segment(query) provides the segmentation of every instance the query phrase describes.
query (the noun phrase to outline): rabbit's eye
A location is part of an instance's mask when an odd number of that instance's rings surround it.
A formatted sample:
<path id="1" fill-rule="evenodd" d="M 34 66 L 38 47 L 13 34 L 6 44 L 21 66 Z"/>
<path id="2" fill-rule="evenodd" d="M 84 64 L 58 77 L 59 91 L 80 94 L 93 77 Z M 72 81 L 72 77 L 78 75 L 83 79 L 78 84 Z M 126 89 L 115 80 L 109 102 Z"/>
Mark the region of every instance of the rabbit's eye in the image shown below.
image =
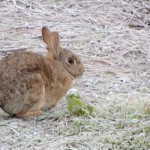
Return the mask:
<path id="1" fill-rule="evenodd" d="M 68 57 L 68 62 L 69 64 L 73 64 L 74 63 L 74 59 L 70 57 L 69 59 Z"/>

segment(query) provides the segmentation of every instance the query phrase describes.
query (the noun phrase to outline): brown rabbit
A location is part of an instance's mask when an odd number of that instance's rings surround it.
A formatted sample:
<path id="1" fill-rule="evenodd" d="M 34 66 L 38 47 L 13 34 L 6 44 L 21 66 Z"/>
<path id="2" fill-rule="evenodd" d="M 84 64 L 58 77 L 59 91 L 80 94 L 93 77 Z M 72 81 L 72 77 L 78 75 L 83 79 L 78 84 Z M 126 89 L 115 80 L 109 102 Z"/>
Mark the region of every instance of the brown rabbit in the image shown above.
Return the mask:
<path id="1" fill-rule="evenodd" d="M 14 115 L 17 117 L 24 117 L 37 116 L 42 114 L 42 108 L 50 108 L 53 106 L 55 106 L 58 101 L 65 96 L 67 91 L 68 91 L 72 84 L 73 79 L 77 77 L 82 75 L 84 71 L 84 67 L 79 57 L 70 51 L 64 49 L 59 46 L 59 34 L 56 32 L 51 32 L 45 27 L 43 27 L 42 32 L 43 41 L 47 44 L 48 55 L 46 57 L 32 52 L 17 52 L 9 55 L 4 58 L 0 61 L 0 116 L 10 116 Z"/>

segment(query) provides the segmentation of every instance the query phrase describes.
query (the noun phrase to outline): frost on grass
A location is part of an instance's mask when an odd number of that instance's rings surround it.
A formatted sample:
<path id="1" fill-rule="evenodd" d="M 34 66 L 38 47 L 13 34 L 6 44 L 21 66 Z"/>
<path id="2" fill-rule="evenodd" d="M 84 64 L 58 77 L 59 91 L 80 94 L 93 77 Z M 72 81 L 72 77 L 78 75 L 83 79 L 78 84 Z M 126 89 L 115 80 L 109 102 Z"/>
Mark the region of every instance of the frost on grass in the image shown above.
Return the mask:
<path id="1" fill-rule="evenodd" d="M 85 75 L 80 79 L 76 80 L 73 86 L 79 91 L 83 103 L 92 105 L 94 109 L 94 115 L 79 116 L 71 115 L 67 109 L 67 104 L 64 98 L 55 108 L 48 111 L 42 116 L 36 118 L 24 119 L 25 120 L 12 118 L 7 120 L 3 119 L 0 120 L 0 149 L 82 149 L 80 150 L 95 149 L 150 149 L 150 73 L 150 10 L 150 3 L 146 0 L 117 0 L 113 1 L 109 0 L 87 0 L 89 1 L 66 0 L 13 0 L 0 1 L 0 58 L 4 57 L 13 51 L 23 51 L 28 50 L 45 55 L 46 53 L 45 47 L 41 37 L 41 30 L 42 26 L 46 26 L 50 29 L 60 32 L 62 46 L 71 50 L 81 57 L 85 65 Z"/>

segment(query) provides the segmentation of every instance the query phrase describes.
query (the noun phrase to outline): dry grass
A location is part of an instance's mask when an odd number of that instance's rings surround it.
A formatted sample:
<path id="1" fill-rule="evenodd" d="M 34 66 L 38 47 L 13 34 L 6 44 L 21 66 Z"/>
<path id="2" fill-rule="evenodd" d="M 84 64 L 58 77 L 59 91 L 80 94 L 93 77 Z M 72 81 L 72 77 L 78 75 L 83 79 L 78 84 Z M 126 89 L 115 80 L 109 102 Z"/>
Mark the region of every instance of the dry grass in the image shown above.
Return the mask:
<path id="1" fill-rule="evenodd" d="M 95 107 L 96 112 L 94 117 L 84 117 L 70 116 L 67 110 L 65 101 L 60 102 L 57 107 L 47 112 L 43 116 L 36 118 L 32 118 L 24 120 L 11 118 L 7 120 L 0 119 L 0 149 L 53 149 L 67 149 L 71 150 L 80 149 L 84 150 L 91 149 L 150 149 L 150 2 L 147 0 L 89 0 L 85 1 L 81 0 L 4 0 L 0 2 L 0 54 L 2 58 L 8 53 L 15 49 L 23 50 L 28 49 L 45 55 L 44 45 L 41 38 L 41 26 L 47 26 L 52 30 L 60 31 L 62 46 L 72 50 L 81 56 L 84 62 L 86 68 L 86 72 L 83 78 L 75 81 L 74 87 L 79 90 L 82 97 L 85 102 L 90 103 Z"/>

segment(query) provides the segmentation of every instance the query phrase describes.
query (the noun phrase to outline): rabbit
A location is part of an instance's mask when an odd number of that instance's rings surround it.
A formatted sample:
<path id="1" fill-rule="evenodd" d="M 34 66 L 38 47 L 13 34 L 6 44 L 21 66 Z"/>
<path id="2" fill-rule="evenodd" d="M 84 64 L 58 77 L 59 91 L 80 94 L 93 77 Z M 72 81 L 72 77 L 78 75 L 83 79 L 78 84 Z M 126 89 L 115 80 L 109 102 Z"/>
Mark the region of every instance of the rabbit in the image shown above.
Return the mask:
<path id="1" fill-rule="evenodd" d="M 7 55 L 7 56 L 0 60 L 0 117 L 10 116 L 9 117 L 16 116 L 14 117 L 23 118 L 42 115 L 45 108 L 50 108 L 56 105 L 58 101 L 64 97 L 70 88 L 72 84 L 74 79 L 78 77 L 83 75 L 84 71 L 84 66 L 81 60 L 77 55 L 70 51 L 65 49 L 61 48 L 59 42 L 59 36 L 58 32 L 52 32 L 46 27 L 42 27 L 42 37 L 47 47 L 48 53 L 45 57 L 39 54 L 27 51 L 25 52 L 15 52 L 11 54 Z"/>

